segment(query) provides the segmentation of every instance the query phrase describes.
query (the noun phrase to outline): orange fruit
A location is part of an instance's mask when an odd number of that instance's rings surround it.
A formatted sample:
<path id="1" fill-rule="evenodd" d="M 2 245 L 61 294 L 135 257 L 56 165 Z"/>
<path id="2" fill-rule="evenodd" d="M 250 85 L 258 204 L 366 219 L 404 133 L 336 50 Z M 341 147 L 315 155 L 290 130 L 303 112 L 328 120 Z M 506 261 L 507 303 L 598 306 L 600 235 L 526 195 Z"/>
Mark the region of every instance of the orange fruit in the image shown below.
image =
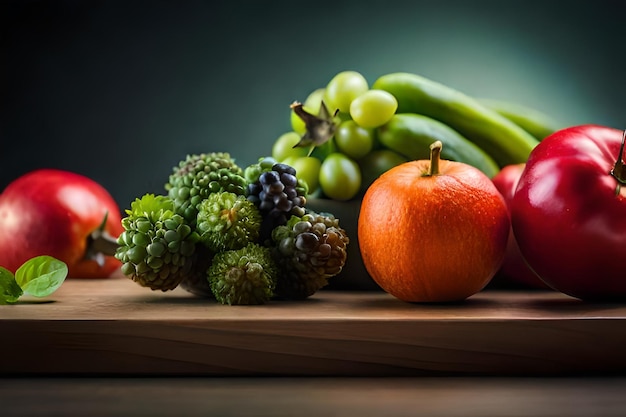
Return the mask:
<path id="1" fill-rule="evenodd" d="M 441 143 L 437 141 L 431 147 L 431 159 L 406 162 L 389 170 L 376 179 L 367 190 L 362 200 L 357 228 L 359 247 L 365 267 L 372 278 L 382 289 L 401 300 L 409 302 L 448 302 L 461 301 L 482 290 L 494 276 L 502 263 L 507 245 L 510 223 L 505 201 L 491 180 L 478 169 L 465 163 L 440 160 Z"/>

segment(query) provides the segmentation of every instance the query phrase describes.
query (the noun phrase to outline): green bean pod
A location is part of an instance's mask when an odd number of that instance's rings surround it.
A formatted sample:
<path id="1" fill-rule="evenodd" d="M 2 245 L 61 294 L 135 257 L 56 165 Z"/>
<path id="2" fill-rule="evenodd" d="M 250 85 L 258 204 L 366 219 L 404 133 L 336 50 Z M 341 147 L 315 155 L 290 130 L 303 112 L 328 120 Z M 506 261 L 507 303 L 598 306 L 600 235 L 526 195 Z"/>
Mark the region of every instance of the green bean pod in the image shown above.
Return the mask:
<path id="1" fill-rule="evenodd" d="M 545 113 L 518 103 L 495 99 L 479 98 L 480 103 L 502 115 L 528 132 L 540 141 L 561 128 L 557 122 Z"/>
<path id="2" fill-rule="evenodd" d="M 375 81 L 371 88 L 384 90 L 394 95 L 398 101 L 397 113 L 415 113 L 424 115 L 440 121 L 451 127 L 464 137 L 473 142 L 490 155 L 500 167 L 510 164 L 526 162 L 530 153 L 538 143 L 537 139 L 520 127 L 495 111 L 484 106 L 475 99 L 452 88 L 412 73 L 392 73 L 382 76 Z"/>
<path id="3" fill-rule="evenodd" d="M 440 158 L 454 161 L 466 163 L 477 168 L 491 178 L 499 172 L 499 166 L 488 154 L 475 144 L 465 138 L 453 129 L 443 123 L 424 115 L 409 113 L 396 113 L 389 122 L 377 129 L 378 139 L 383 146 L 413 160 L 428 159 L 430 154 L 430 145 L 437 140 L 441 141 L 443 145 Z"/>

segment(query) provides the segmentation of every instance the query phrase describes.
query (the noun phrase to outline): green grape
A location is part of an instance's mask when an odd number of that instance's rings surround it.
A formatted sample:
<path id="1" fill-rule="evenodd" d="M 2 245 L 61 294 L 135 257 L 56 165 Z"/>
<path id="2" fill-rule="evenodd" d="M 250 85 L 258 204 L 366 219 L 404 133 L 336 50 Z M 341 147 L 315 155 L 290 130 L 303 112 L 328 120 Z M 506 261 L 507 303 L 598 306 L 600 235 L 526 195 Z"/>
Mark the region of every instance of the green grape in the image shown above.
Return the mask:
<path id="1" fill-rule="evenodd" d="M 407 158 L 395 152 L 388 149 L 379 149 L 371 152 L 358 161 L 359 166 L 362 174 L 362 180 L 361 191 L 365 191 L 381 174 L 396 166 L 408 161 Z"/>
<path id="2" fill-rule="evenodd" d="M 396 99 L 391 93 L 381 90 L 372 89 L 355 98 L 350 105 L 350 114 L 353 120 L 362 127 L 373 128 L 380 126 L 390 121 L 397 109 L 398 103 Z"/>
<path id="3" fill-rule="evenodd" d="M 300 141 L 301 137 L 298 133 L 291 131 L 283 134 L 276 140 L 272 148 L 272 157 L 279 162 L 283 162 L 287 158 L 291 156 L 299 157 L 307 155 L 308 150 L 303 147 L 293 148 Z"/>
<path id="4" fill-rule="evenodd" d="M 343 113 L 349 113 L 351 102 L 357 97 L 368 91 L 369 87 L 368 83 L 364 76 L 358 72 L 354 71 L 344 71 L 338 73 L 331 79 L 326 88 L 325 98 L 325 102 L 331 114 L 337 109 Z"/>
<path id="5" fill-rule="evenodd" d="M 322 163 L 320 169 L 319 182 L 322 192 L 331 199 L 344 201 L 349 200 L 356 196 L 360 189 L 362 180 L 360 168 L 356 162 L 342 153 L 336 152 L 328 156 Z"/>
<path id="6" fill-rule="evenodd" d="M 290 165 L 296 170 L 296 177 L 305 181 L 308 186 L 308 194 L 312 194 L 316 192 L 319 187 L 319 175 L 322 163 L 319 158 L 303 156 L 292 160 Z"/>
<path id="7" fill-rule="evenodd" d="M 351 119 L 340 124 L 334 136 L 338 150 L 353 159 L 360 159 L 369 153 L 372 149 L 374 145 L 375 134 L 373 129 L 365 128 L 360 126 Z"/>
<path id="8" fill-rule="evenodd" d="M 310 156 L 316 157 L 322 161 L 331 153 L 337 152 L 337 147 L 335 143 L 334 137 L 326 142 L 314 148 Z"/>
<path id="9" fill-rule="evenodd" d="M 309 94 L 303 104 L 309 107 L 318 111 L 321 105 L 321 101 L 324 99 L 326 88 L 318 88 Z"/>
<path id="10" fill-rule="evenodd" d="M 338 112 L 336 116 L 336 121 L 337 119 L 338 123 L 344 122 L 352 119 L 349 113 L 350 112 Z"/>
<path id="11" fill-rule="evenodd" d="M 303 109 L 307 111 L 308 113 L 316 115 L 318 114 L 321 106 L 321 102 L 324 97 L 325 93 L 325 88 L 318 88 L 309 94 L 303 103 Z M 293 131 L 301 135 L 305 134 L 306 129 L 304 121 L 291 109 L 290 120 Z"/>
<path id="12" fill-rule="evenodd" d="M 280 161 L 278 161 L 282 163 L 293 167 L 293 165 L 295 162 L 299 157 L 300 156 L 291 155 Z"/>

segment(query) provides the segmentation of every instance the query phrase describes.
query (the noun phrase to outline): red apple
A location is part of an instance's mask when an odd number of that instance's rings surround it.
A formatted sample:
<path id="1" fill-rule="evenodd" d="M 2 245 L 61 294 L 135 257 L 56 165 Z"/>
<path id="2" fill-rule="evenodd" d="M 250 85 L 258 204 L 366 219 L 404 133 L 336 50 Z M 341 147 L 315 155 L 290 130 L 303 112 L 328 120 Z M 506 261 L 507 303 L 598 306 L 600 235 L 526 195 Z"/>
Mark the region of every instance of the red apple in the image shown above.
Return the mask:
<path id="1" fill-rule="evenodd" d="M 121 223 L 121 211 L 111 195 L 98 183 L 86 177 L 76 173 L 52 169 L 40 169 L 28 173 L 14 180 L 0 195 L 0 265 L 13 272 L 27 260 L 35 256 L 46 255 L 52 256 L 68 264 L 68 278 L 106 278 L 122 265 L 114 256 L 115 240 L 123 231 Z M 103 236 L 108 244 L 99 248 L 93 245 L 102 242 Z"/>

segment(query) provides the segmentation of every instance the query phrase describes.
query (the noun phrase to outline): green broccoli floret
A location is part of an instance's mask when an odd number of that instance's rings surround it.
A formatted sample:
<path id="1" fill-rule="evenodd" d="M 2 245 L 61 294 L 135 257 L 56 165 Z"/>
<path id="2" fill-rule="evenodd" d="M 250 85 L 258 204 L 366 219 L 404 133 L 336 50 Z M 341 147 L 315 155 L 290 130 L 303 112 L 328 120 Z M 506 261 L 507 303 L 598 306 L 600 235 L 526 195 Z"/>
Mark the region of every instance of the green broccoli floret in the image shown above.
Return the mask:
<path id="1" fill-rule="evenodd" d="M 250 243 L 257 243 L 262 220 L 261 214 L 257 207 L 244 196 L 228 192 L 220 192 L 211 194 L 198 205 L 197 229 L 202 243 L 214 252 L 229 250 L 240 249 Z"/>
<path id="2" fill-rule="evenodd" d="M 245 178 L 243 169 L 237 165 L 228 152 L 214 152 L 189 155 L 175 167 L 165 187 L 169 196 L 174 202 L 176 212 L 184 217 L 192 227 L 195 227 L 199 204 L 212 193 L 226 191 L 245 196 L 247 192 L 247 182 Z"/>
<path id="3" fill-rule="evenodd" d="M 121 220 L 124 230 L 118 239 L 119 246 L 114 256 L 123 263 L 121 272 L 139 284 L 152 289 L 165 291 L 174 289 L 190 271 L 193 264 L 196 246 L 199 238 L 196 232 L 186 223 L 184 218 L 174 212 L 174 203 L 170 198 L 161 195 L 147 194 L 131 203 L 131 209 L 126 211 L 127 216 Z"/>
<path id="4" fill-rule="evenodd" d="M 251 243 L 241 249 L 224 251 L 216 254 L 207 272 L 207 278 L 214 296 L 220 304 L 239 305 L 264 304 L 272 298 L 274 289 L 276 284 L 277 270 L 268 248 L 254 243 Z"/>

